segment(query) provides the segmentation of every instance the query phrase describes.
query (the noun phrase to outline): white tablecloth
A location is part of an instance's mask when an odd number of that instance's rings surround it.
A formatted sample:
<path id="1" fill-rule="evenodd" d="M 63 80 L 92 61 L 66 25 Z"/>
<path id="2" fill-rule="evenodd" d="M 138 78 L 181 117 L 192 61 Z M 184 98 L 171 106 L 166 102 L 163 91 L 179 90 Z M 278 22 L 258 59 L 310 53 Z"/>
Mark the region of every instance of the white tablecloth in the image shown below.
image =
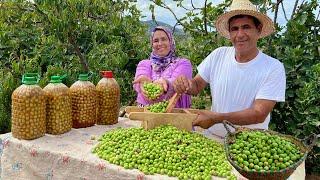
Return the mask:
<path id="1" fill-rule="evenodd" d="M 12 179 L 17 180 L 62 180 L 66 179 L 71 180 L 85 180 L 108 179 L 126 180 L 127 179 L 177 179 L 171 177 L 160 175 L 145 175 L 138 170 L 127 170 L 119 166 L 111 164 L 104 160 L 100 159 L 94 154 L 91 153 L 92 149 L 98 142 L 97 140 L 99 136 L 112 129 L 118 127 L 136 127 L 140 126 L 140 121 L 131 121 L 125 118 L 119 118 L 119 123 L 111 126 L 96 125 L 88 128 L 74 129 L 62 135 L 51 135 L 47 134 L 40 138 L 33 140 L 19 140 L 12 137 L 11 133 L 4 134 L 0 136 L 1 140 L 0 146 L 1 160 L 1 179 L 6 180 Z M 295 180 L 304 179 L 305 175 L 304 162 L 294 173 L 289 179 Z M 239 179 L 244 179 L 237 172 L 235 172 L 239 177 Z M 222 179 L 214 177 L 213 179 Z"/>

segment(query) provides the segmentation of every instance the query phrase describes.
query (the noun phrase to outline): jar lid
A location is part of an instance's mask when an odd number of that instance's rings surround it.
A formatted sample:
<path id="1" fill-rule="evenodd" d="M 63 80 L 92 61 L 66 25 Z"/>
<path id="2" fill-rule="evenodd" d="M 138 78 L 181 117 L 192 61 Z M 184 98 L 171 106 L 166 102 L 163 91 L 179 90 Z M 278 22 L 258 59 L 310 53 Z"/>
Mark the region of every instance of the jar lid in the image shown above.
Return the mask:
<path id="1" fill-rule="evenodd" d="M 37 84 L 37 77 L 31 76 L 29 77 L 24 77 L 22 81 L 22 83 L 28 85 L 32 85 Z"/>
<path id="2" fill-rule="evenodd" d="M 101 72 L 102 77 L 107 78 L 113 78 L 113 74 L 112 71 L 101 71 L 100 74 Z"/>
<path id="3" fill-rule="evenodd" d="M 61 76 L 54 75 L 56 76 L 51 76 L 50 84 L 51 83 L 61 83 L 62 82 L 61 77 Z"/>
<path id="4" fill-rule="evenodd" d="M 78 80 L 83 81 L 88 81 L 88 78 L 89 80 L 88 74 L 79 74 Z"/>

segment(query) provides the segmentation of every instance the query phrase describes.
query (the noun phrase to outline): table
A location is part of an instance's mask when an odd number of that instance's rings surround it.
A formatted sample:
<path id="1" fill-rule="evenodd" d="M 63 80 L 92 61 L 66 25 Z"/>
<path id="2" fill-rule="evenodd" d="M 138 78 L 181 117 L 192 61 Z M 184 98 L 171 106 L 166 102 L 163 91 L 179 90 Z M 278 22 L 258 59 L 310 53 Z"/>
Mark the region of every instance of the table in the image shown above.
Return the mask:
<path id="1" fill-rule="evenodd" d="M 117 179 L 115 180 L 144 179 L 176 179 L 176 178 L 160 175 L 145 175 L 138 170 L 128 170 L 116 165 L 111 164 L 104 160 L 100 159 L 94 154 L 91 153 L 92 149 L 98 142 L 97 140 L 99 136 L 112 129 L 119 127 L 136 127 L 140 126 L 140 121 L 132 121 L 125 118 L 119 118 L 119 123 L 110 126 L 96 125 L 88 128 L 74 129 L 62 135 L 51 135 L 47 134 L 40 138 L 33 140 L 19 140 L 12 137 L 11 133 L 4 134 L 0 136 L 1 140 L 0 146 L 1 160 L 1 179 L 8 180 L 12 179 L 17 180 L 62 180 L 66 179 L 71 180 L 75 179 L 80 180 Z M 295 180 L 304 179 L 305 175 L 304 163 L 297 168 L 297 169 L 289 179 Z M 235 170 L 234 173 L 241 179 L 245 179 Z M 222 178 L 214 177 L 213 179 L 224 179 Z"/>

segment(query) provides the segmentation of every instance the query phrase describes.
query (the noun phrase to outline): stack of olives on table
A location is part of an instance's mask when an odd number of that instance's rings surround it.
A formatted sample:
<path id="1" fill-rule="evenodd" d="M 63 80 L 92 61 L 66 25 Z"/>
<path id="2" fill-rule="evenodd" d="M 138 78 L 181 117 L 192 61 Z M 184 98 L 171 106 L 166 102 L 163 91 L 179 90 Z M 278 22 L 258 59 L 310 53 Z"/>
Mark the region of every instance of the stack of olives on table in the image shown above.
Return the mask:
<path id="1" fill-rule="evenodd" d="M 166 109 L 168 105 L 168 101 L 167 100 L 157 103 L 147 106 L 147 110 L 149 110 L 151 112 L 158 113 L 162 113 L 166 112 Z"/>
<path id="2" fill-rule="evenodd" d="M 127 169 L 138 169 L 146 174 L 158 174 L 167 175 L 173 177 L 177 177 L 180 179 L 200 179 L 211 180 L 213 174 L 215 176 L 225 177 L 229 179 L 236 179 L 236 176 L 231 172 L 232 168 L 228 162 L 225 155 L 224 150 L 222 145 L 199 134 L 180 130 L 170 125 L 165 125 L 149 130 L 145 130 L 142 128 L 130 128 L 126 129 L 122 128 L 112 130 L 104 134 L 99 140 L 99 144 L 94 148 L 93 153 L 97 154 L 99 157 L 108 161 L 113 164 L 119 165 Z"/>
<path id="3" fill-rule="evenodd" d="M 147 97 L 152 100 L 154 100 L 158 98 L 162 93 L 162 89 L 161 85 L 154 83 L 144 83 L 143 86 L 143 88 Z"/>
<path id="4" fill-rule="evenodd" d="M 297 162 L 304 154 L 300 152 L 299 147 L 283 137 L 273 134 L 267 132 L 255 131 L 243 131 L 236 135 L 235 142 L 229 145 L 230 156 L 236 164 L 245 170 L 262 171 L 260 172 L 269 171 L 276 171 L 287 168 L 289 166 Z"/>

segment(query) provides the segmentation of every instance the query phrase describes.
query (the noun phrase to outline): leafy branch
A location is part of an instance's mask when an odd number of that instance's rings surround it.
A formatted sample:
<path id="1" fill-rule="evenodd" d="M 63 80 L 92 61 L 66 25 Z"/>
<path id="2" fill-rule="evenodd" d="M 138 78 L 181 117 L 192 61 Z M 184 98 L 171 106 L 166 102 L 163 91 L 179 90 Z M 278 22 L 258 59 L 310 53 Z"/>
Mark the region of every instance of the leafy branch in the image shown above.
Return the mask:
<path id="1" fill-rule="evenodd" d="M 180 19 L 177 16 L 174 12 L 169 6 L 165 4 L 161 1 L 160 3 L 156 0 L 151 0 L 152 2 L 158 6 L 163 8 L 169 10 L 170 12 L 174 17 L 178 24 L 182 26 L 191 32 L 198 32 L 194 29 L 192 29 L 187 26 L 184 22 L 181 21 L 185 19 L 184 18 Z M 152 15 L 154 18 L 155 14 L 154 16 L 154 11 L 152 11 Z"/>

